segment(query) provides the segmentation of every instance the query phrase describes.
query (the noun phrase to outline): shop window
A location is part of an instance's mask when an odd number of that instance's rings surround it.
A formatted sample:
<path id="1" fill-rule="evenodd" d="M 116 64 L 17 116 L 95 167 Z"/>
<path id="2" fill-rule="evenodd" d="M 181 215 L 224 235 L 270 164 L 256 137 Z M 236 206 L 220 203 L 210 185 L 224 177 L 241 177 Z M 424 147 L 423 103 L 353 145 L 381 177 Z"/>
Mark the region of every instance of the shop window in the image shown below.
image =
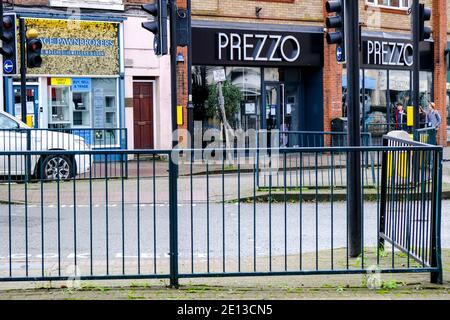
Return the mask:
<path id="1" fill-rule="evenodd" d="M 70 108 L 70 86 L 50 86 L 50 115 L 49 124 L 50 128 L 67 128 L 71 127 Z"/>
<path id="2" fill-rule="evenodd" d="M 377 139 L 381 139 L 383 135 L 389 131 L 391 121 L 390 112 L 390 108 L 388 108 L 387 97 L 387 70 L 364 70 L 364 95 L 361 95 L 361 110 L 363 117 L 364 131 L 371 133 L 372 138 L 376 144 Z"/>
<path id="3" fill-rule="evenodd" d="M 79 126 L 90 127 L 91 121 L 90 117 L 91 103 L 90 92 L 73 92 L 73 126 Z"/>
<path id="4" fill-rule="evenodd" d="M 241 67 L 228 67 L 226 69 L 227 79 L 240 90 L 243 96 L 243 100 L 241 105 L 240 112 L 236 113 L 234 127 L 237 129 L 241 129 L 245 130 L 254 129 L 256 130 L 260 128 L 261 89 L 261 68 Z"/>
<path id="5" fill-rule="evenodd" d="M 117 79 L 92 79 L 92 92 L 93 96 L 92 98 L 93 126 L 95 130 L 94 145 L 108 146 L 115 145 L 121 142 L 118 140 L 120 136 L 118 130 L 113 130 L 118 127 L 118 115 L 119 117 L 117 98 Z"/>
<path id="6" fill-rule="evenodd" d="M 239 103 L 239 106 L 235 112 L 229 116 L 228 123 L 235 129 L 260 129 L 261 91 L 261 68 L 233 67 L 226 67 L 225 69 L 227 80 L 233 88 L 237 88 L 241 92 L 243 100 Z M 194 119 L 203 122 L 203 130 L 211 128 L 220 129 L 221 121 L 217 112 L 214 112 L 209 103 L 211 86 L 214 85 L 214 71 L 220 69 L 224 70 L 224 67 L 207 66 L 194 66 L 192 70 L 193 94 L 193 101 L 195 108 Z"/>

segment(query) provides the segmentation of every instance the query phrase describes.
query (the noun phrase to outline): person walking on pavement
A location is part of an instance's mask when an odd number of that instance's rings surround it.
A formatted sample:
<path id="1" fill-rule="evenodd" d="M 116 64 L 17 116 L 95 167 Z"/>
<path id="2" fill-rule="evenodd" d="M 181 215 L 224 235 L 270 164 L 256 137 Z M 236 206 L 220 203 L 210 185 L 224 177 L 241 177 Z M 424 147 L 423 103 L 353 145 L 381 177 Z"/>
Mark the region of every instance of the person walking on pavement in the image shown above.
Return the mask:
<path id="1" fill-rule="evenodd" d="M 403 108 L 403 104 L 399 102 L 396 105 L 397 109 L 395 110 L 394 117 L 395 129 L 398 130 L 402 130 L 404 120 L 405 112 Z"/>
<path id="2" fill-rule="evenodd" d="M 437 110 L 435 108 L 435 103 L 430 101 L 428 106 L 429 108 L 429 110 L 427 116 L 427 121 L 429 125 L 430 126 L 434 128 L 437 132 L 442 122 L 442 120 L 441 116 Z"/>

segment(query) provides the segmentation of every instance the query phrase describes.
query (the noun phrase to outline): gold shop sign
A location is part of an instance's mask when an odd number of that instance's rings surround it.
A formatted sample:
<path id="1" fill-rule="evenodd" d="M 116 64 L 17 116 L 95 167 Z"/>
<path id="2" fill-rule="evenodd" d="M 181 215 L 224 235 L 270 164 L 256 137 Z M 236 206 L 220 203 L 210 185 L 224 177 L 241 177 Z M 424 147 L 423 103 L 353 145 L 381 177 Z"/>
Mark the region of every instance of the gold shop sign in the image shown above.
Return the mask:
<path id="1" fill-rule="evenodd" d="M 82 76 L 117 76 L 119 73 L 119 41 L 118 36 L 119 24 L 110 22 L 67 20 L 31 18 L 25 18 L 26 29 L 36 29 L 43 44 L 42 53 L 43 62 L 41 68 L 28 69 L 28 74 L 37 75 Z"/>

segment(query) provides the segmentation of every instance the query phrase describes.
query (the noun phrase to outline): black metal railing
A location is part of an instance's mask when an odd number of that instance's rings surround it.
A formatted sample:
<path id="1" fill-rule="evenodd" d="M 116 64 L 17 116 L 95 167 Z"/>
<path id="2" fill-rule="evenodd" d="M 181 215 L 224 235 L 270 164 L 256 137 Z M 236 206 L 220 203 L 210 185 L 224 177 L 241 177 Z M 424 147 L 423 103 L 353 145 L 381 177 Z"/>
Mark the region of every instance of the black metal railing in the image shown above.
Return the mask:
<path id="1" fill-rule="evenodd" d="M 431 272 L 434 276 L 433 281 L 438 282 L 442 273 L 440 258 L 441 168 L 442 148 L 421 144 L 376 147 L 330 147 L 233 150 L 233 156 L 228 159 L 220 158 L 226 151 L 218 152 L 213 157 L 204 150 L 196 150 L 203 158 L 191 157 L 190 150 L 113 150 L 61 151 L 57 157 L 68 159 L 82 157 L 104 159 L 103 179 L 61 179 L 58 171 L 51 183 L 41 179 L 36 183 L 13 183 L 10 169 L 13 158 L 47 157 L 55 153 L 48 151 L 0 151 L 1 162 L 9 165 L 4 182 L 0 186 L 0 217 L 4 223 L 0 224 L 0 281 L 34 280 L 164 278 L 170 279 L 172 285 L 177 285 L 178 279 L 198 277 L 319 274 L 348 274 L 372 272 L 375 268 L 381 272 Z M 346 189 L 336 187 L 334 171 L 353 153 L 360 153 L 362 163 L 369 153 L 376 164 L 373 168 L 376 179 L 369 183 L 363 178 L 362 192 L 363 202 L 361 225 L 363 250 L 358 257 L 350 257 Z M 315 184 L 304 187 L 305 178 L 299 178 L 297 190 L 273 185 L 274 175 L 269 175 L 268 188 L 260 189 L 257 184 L 258 168 L 257 159 L 265 154 L 276 155 L 278 161 L 268 161 L 270 173 L 283 176 L 286 182 L 289 171 L 285 163 L 291 158 L 303 159 L 309 154 L 313 160 L 309 166 L 301 165 L 298 169 L 316 176 Z M 108 166 L 109 158 L 116 155 L 135 159 L 135 168 L 125 175 L 125 163 L 119 162 L 121 176 L 110 179 Z M 323 187 L 319 184 L 319 156 L 324 154 L 329 158 L 330 183 Z M 41 164 L 37 170 L 45 170 Z"/>
<path id="2" fill-rule="evenodd" d="M 285 158 L 271 154 L 266 154 L 258 157 L 257 174 L 257 179 L 258 187 L 263 188 L 268 188 L 270 183 L 270 188 L 279 188 L 298 189 L 301 183 L 303 188 L 324 188 L 329 187 L 332 182 L 335 187 L 346 187 L 347 183 L 347 157 L 344 151 L 341 153 L 337 152 L 331 153 L 325 152 L 307 153 L 308 152 L 297 153 L 291 153 Z M 279 133 L 280 141 L 290 141 L 290 144 L 294 139 L 299 144 L 296 148 L 343 147 L 348 146 L 348 134 L 345 132 L 331 132 L 288 131 Z M 362 166 L 364 178 L 367 185 L 376 185 L 375 166 L 379 165 L 371 152 L 364 152 Z M 370 133 L 361 133 L 361 142 L 362 146 L 372 146 L 372 138 Z M 278 162 L 276 167 L 282 169 L 275 172 L 268 166 L 274 161 Z"/>

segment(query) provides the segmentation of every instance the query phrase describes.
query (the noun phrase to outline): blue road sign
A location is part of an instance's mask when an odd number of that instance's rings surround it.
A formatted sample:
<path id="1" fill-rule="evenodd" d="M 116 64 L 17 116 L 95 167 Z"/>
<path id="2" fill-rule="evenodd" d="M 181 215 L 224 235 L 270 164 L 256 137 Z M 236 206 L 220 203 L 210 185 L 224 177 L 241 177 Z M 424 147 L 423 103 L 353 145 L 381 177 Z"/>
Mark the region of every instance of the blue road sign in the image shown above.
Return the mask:
<path id="1" fill-rule="evenodd" d="M 343 60 L 343 52 L 342 47 L 338 46 L 336 50 L 336 57 L 338 62 L 342 62 Z"/>
<path id="2" fill-rule="evenodd" d="M 5 60 L 4 63 L 3 68 L 5 73 L 9 74 L 13 72 L 14 68 L 14 65 L 12 61 L 10 60 Z"/>

